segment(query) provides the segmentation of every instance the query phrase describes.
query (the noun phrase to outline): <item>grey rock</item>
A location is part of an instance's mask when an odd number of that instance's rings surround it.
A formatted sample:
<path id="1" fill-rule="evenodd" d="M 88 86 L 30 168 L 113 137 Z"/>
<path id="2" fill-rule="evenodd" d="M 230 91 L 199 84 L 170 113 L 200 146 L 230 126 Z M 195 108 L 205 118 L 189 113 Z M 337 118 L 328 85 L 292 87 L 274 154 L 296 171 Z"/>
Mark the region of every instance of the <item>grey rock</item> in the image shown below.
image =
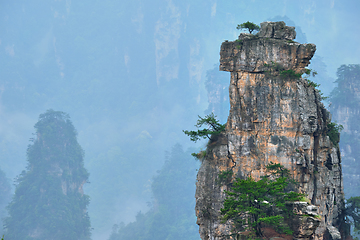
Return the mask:
<path id="1" fill-rule="evenodd" d="M 296 34 L 295 27 L 286 26 L 284 21 L 280 21 L 278 22 L 265 22 L 261 23 L 261 27 L 259 32 L 257 35 L 258 37 L 267 38 L 272 38 L 281 39 L 292 40 L 296 38 Z"/>
<path id="2" fill-rule="evenodd" d="M 266 165 L 271 162 L 280 163 L 288 169 L 298 183 L 297 188 L 311 201 L 311 205 L 305 202 L 292 205 L 297 212 L 291 224 L 295 230 L 294 239 L 323 239 L 327 225 L 340 225 L 343 206 L 343 189 L 339 150 L 329 139 L 326 133 L 326 126 L 330 119 L 314 88 L 308 84 L 305 79 L 282 78 L 277 71 L 271 72 L 265 72 L 264 63 L 276 62 L 284 69 L 301 73 L 309 63 L 316 49 L 315 45 L 286 42 L 285 37 L 278 38 L 279 34 L 274 34 L 275 38 L 266 39 L 266 34 L 260 31 L 258 35 L 252 36 L 245 34 L 240 35 L 241 40 L 233 42 L 224 42 L 221 47 L 220 58 L 220 70 L 231 71 L 229 91 L 231 106 L 225 132 L 215 141 L 209 141 L 206 156 L 198 172 L 196 187 L 196 212 L 200 235 L 203 240 L 221 240 L 231 232 L 231 222 L 222 223 L 220 213 L 229 185 L 219 184 L 216 180 L 220 171 L 233 169 L 233 179 L 237 177 L 244 178 L 251 176 L 255 179 L 260 179 L 266 172 Z M 266 22 L 264 30 L 274 25 Z M 318 214 L 321 218 L 314 217 Z"/>
<path id="3" fill-rule="evenodd" d="M 315 53 L 316 47 L 314 44 L 309 44 L 289 43 L 285 40 L 272 38 L 259 38 L 256 36 L 245 34 L 240 35 L 241 40 L 233 41 L 223 42 L 221 46 L 220 59 L 220 70 L 234 72 L 242 71 L 251 72 L 263 72 L 269 69 L 263 64 L 270 64 L 273 62 L 279 63 L 285 70 L 292 69 L 299 71 L 309 64 L 311 59 Z"/>
<path id="4" fill-rule="evenodd" d="M 248 40 L 256 38 L 257 37 L 252 34 L 248 33 L 240 33 L 239 38 L 237 39 L 242 40 Z"/>
<path id="5" fill-rule="evenodd" d="M 306 207 L 306 214 L 312 216 L 317 216 L 318 214 L 318 207 L 314 205 L 310 205 Z"/>
<path id="6" fill-rule="evenodd" d="M 331 240 L 341 240 L 341 235 L 339 231 L 336 227 L 332 226 L 327 226 L 327 230 L 330 238 L 328 239 Z"/>

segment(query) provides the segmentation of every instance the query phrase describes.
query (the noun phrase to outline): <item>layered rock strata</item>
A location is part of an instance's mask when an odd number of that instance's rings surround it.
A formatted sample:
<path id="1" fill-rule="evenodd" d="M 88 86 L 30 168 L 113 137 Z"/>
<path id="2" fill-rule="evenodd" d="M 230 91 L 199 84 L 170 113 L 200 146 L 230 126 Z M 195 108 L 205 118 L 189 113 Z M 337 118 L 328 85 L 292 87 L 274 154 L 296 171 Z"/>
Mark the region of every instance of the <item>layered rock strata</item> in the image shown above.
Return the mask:
<path id="1" fill-rule="evenodd" d="M 220 70 L 231 72 L 231 81 L 229 89 L 231 109 L 226 126 L 226 131 L 217 137 L 210 140 L 208 144 L 206 156 L 202 163 L 197 176 L 196 207 L 197 222 L 199 226 L 200 235 L 203 240 L 215 240 L 226 239 L 231 230 L 231 223 L 221 223 L 220 212 L 228 185 L 220 184 L 217 179 L 220 172 L 226 170 L 233 170 L 233 178 L 245 178 L 251 176 L 256 179 L 265 174 L 265 166 L 271 162 L 279 163 L 289 169 L 297 182 L 299 191 L 305 193 L 307 197 L 316 208 L 321 220 L 317 227 L 310 227 L 312 233 L 301 231 L 302 226 L 297 226 L 295 230 L 294 239 L 326 239 L 325 234 L 329 228 L 334 231 L 342 224 L 343 192 L 339 147 L 332 143 L 327 135 L 327 124 L 331 121 L 329 113 L 321 102 L 321 97 L 317 90 L 308 84 L 307 80 L 295 76 L 294 73 L 303 73 L 305 68 L 309 63 L 316 49 L 315 44 L 300 44 L 294 41 L 296 33 L 293 27 L 288 27 L 282 22 L 266 22 L 261 24 L 261 29 L 257 35 L 241 34 L 238 40 L 231 42 L 226 41 L 221 45 L 220 60 Z M 312 216 L 307 216 L 310 221 L 316 222 Z"/>

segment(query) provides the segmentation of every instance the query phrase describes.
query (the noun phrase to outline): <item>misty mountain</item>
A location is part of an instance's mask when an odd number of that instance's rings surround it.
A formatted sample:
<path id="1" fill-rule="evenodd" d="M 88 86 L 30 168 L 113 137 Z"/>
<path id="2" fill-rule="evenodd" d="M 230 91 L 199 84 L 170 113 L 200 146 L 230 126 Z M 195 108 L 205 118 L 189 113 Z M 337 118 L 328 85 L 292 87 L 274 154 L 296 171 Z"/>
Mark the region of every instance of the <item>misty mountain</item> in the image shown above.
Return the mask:
<path id="1" fill-rule="evenodd" d="M 0 63 L 2 67 L 0 74 L 0 167 L 9 179 L 14 179 L 26 166 L 26 151 L 38 115 L 51 108 L 69 113 L 78 131 L 78 140 L 85 152 L 84 163 L 90 174 L 89 178 L 90 184 L 85 184 L 84 191 L 90 196 L 89 213 L 93 230 L 93 239 L 108 239 L 114 224 L 134 222 L 138 212 L 147 213 L 152 195 L 151 185 L 156 172 L 165 165 L 164 152 L 179 142 L 185 150 L 192 144 L 182 132 L 183 129 L 192 129 L 198 115 L 215 111 L 222 123 L 227 119 L 228 103 L 226 97 L 229 75 L 216 72 L 221 41 L 237 39 L 239 32 L 236 28 L 237 24 L 248 21 L 258 23 L 275 18 L 292 22 L 302 33 L 301 40 L 317 44 L 317 53 L 313 61 L 313 69 L 319 73 L 314 81 L 321 83 L 320 87 L 326 94 L 332 90 L 332 82 L 336 77 L 336 70 L 340 65 L 359 62 L 360 49 L 356 48 L 359 31 L 359 3 L 355 1 L 306 0 L 302 2 L 253 0 L 249 1 L 155 0 L 115 1 L 111 0 L 82 2 L 69 0 L 31 1 L 20 0 L 16 1 L 0 1 Z M 202 147 L 202 142 L 194 147 Z"/>

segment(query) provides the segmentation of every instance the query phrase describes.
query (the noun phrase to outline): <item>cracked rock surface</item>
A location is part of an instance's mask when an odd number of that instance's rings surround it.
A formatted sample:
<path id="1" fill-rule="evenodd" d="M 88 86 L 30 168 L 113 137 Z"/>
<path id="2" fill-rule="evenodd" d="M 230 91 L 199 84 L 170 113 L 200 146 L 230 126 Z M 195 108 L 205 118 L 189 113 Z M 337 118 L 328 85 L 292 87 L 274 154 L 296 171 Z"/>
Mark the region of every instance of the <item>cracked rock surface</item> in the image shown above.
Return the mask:
<path id="1" fill-rule="evenodd" d="M 295 37 L 294 29 L 286 26 L 283 22 L 277 23 L 266 22 L 261 24 L 261 30 L 257 35 L 241 34 L 237 41 L 222 43 L 220 57 L 220 70 L 231 72 L 231 80 L 229 89 L 230 99 L 230 112 L 226 126 L 226 131 L 208 143 L 207 152 L 198 173 L 196 195 L 196 213 L 201 239 L 206 240 L 230 239 L 225 237 L 231 230 L 231 222 L 221 223 L 220 218 L 220 211 L 229 185 L 221 183 L 217 180 L 220 171 L 233 169 L 233 179 L 238 177 L 243 178 L 251 176 L 256 179 L 265 174 L 265 166 L 271 162 L 283 164 L 291 172 L 298 184 L 298 190 L 306 194 L 312 205 L 306 210 L 313 213 L 312 209 L 317 209 L 317 213 L 321 218 L 320 222 L 312 217 L 302 222 L 310 222 L 311 227 L 298 226 L 293 239 L 324 239 L 325 232 L 333 227 L 339 227 L 342 223 L 341 213 L 343 206 L 343 191 L 340 153 L 338 147 L 332 143 L 327 135 L 327 124 L 331 121 L 329 113 L 321 102 L 321 97 L 315 88 L 310 86 L 305 79 L 281 76 L 281 71 L 292 70 L 296 73 L 301 73 L 310 62 L 316 48 L 314 44 L 300 44 L 292 41 Z M 281 69 L 269 69 L 270 64 L 281 67 Z M 304 227 L 308 230 L 305 235 L 299 234 Z"/>

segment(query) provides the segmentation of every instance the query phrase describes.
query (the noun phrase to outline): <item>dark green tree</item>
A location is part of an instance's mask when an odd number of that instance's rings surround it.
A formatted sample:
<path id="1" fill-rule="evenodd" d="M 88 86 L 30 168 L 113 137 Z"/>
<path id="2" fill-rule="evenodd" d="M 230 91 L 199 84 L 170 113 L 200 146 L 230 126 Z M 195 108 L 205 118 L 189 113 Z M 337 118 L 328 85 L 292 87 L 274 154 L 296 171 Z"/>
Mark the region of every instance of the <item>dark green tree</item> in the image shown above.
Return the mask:
<path id="1" fill-rule="evenodd" d="M 223 131 L 225 130 L 225 124 L 220 124 L 213 112 L 203 118 L 199 116 L 199 120 L 198 120 L 196 125 L 194 125 L 198 128 L 200 128 L 204 125 L 208 126 L 207 127 L 196 131 L 191 131 L 183 130 L 183 131 L 186 135 L 190 136 L 191 141 L 192 141 L 196 142 L 202 138 L 204 139 L 208 138 L 210 140 L 212 136 L 218 135 L 219 134 Z"/>
<path id="2" fill-rule="evenodd" d="M 83 193 L 83 186 L 87 181 L 89 175 L 84 166 L 84 153 L 76 138 L 77 133 L 67 114 L 59 111 L 49 110 L 45 113 L 40 115 L 39 120 L 35 125 L 36 132 L 35 139 L 33 139 L 27 150 L 27 169 L 17 177 L 15 194 L 10 204 L 8 205 L 9 217 L 5 219 L 5 235 L 7 240 L 29 240 L 33 239 L 40 240 L 50 239 L 57 240 L 85 240 L 90 239 L 90 221 L 86 210 L 89 203 L 89 197 Z"/>
<path id="3" fill-rule="evenodd" d="M 256 24 L 255 24 L 252 22 L 247 21 L 247 22 L 240 24 L 237 25 L 239 26 L 235 27 L 240 30 L 245 29 L 247 29 L 248 30 L 250 34 L 255 30 L 255 31 L 259 31 L 260 30 L 260 26 L 259 26 Z"/>
<path id="4" fill-rule="evenodd" d="M 304 195 L 292 191 L 286 192 L 285 190 L 291 181 L 289 177 L 289 171 L 279 164 L 274 164 L 272 163 L 267 166 L 268 171 L 272 174 L 263 177 L 258 181 L 256 181 L 252 178 L 243 179 L 237 178 L 231 187 L 230 191 L 226 191 L 227 196 L 224 202 L 224 207 L 220 210 L 224 221 L 231 220 L 233 221 L 233 232 L 235 235 L 244 230 L 249 230 L 257 237 L 263 236 L 262 232 L 262 228 L 264 224 L 275 227 L 279 231 L 289 234 L 293 233 L 284 221 L 285 214 L 290 214 L 285 205 L 286 201 L 295 201 L 300 199 Z M 244 224 L 249 227 L 244 228 Z M 284 214 L 279 214 L 280 211 Z"/>

